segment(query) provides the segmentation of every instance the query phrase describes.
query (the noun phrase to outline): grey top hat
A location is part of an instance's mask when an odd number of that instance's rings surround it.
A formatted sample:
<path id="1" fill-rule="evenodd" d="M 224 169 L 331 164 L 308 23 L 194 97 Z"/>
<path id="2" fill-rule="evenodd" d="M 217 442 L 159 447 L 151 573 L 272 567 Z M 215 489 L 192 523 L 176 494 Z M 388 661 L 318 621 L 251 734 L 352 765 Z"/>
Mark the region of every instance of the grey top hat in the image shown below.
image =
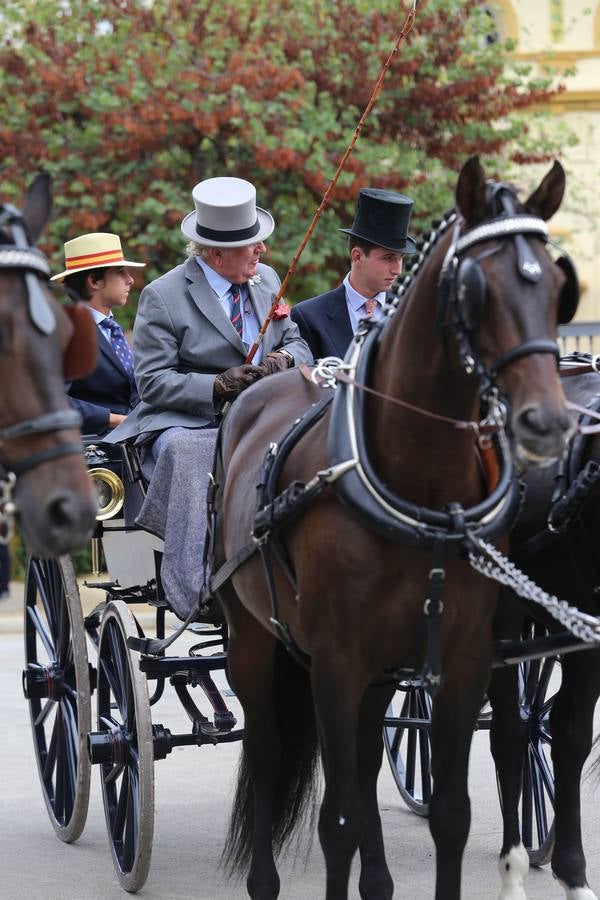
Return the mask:
<path id="1" fill-rule="evenodd" d="M 366 188 L 360 191 L 354 221 L 351 228 L 339 229 L 344 233 L 357 237 L 382 248 L 406 254 L 413 254 L 418 251 L 414 239 L 408 235 L 408 228 L 414 200 L 402 194 L 384 189 Z"/>
<path id="2" fill-rule="evenodd" d="M 270 213 L 256 206 L 256 190 L 249 181 L 233 177 L 217 177 L 202 181 L 193 188 L 192 195 L 196 208 L 184 218 L 181 224 L 181 230 L 187 238 L 205 245 L 221 247 L 242 247 L 259 242 L 267 238 L 274 231 L 274 221 Z"/>

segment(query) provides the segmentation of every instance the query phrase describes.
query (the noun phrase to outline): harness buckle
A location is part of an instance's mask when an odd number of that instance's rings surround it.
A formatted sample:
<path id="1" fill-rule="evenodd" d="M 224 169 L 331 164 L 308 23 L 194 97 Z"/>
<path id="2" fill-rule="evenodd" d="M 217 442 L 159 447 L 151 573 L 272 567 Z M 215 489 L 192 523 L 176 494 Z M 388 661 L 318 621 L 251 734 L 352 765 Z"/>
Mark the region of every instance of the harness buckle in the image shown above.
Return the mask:
<path id="1" fill-rule="evenodd" d="M 431 616 L 432 614 L 431 607 L 432 599 L 428 597 L 424 602 L 423 611 L 426 616 Z M 432 615 L 438 615 L 442 613 L 444 608 L 443 600 L 439 599 L 437 602 L 437 610 Z"/>

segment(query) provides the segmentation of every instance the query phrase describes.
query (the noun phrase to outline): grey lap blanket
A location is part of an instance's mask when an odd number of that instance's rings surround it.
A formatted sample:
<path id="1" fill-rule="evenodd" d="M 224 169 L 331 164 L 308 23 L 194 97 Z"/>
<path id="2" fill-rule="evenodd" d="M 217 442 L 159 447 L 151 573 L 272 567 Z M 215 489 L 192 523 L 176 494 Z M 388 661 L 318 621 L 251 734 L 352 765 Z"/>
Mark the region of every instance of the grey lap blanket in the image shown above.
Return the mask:
<path id="1" fill-rule="evenodd" d="M 178 617 L 185 620 L 198 600 L 202 582 L 202 562 L 206 525 L 206 497 L 209 475 L 211 471 L 217 434 L 217 428 L 191 429 L 176 427 L 162 431 L 153 442 L 145 444 L 140 448 L 142 469 L 149 482 L 148 491 L 136 520 L 136 524 L 164 539 L 164 552 L 161 568 L 161 580 L 169 605 Z"/>

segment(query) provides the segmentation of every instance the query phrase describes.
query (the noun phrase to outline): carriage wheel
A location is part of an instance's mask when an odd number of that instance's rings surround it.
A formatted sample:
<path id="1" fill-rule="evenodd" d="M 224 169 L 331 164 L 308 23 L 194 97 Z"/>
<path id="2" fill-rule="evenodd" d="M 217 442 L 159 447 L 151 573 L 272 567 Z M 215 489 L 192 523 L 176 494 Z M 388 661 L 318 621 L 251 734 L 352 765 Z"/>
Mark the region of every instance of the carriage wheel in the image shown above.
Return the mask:
<path id="1" fill-rule="evenodd" d="M 399 687 L 386 713 L 383 731 L 384 744 L 390 766 L 400 794 L 410 809 L 422 816 L 428 816 L 428 806 L 432 791 L 432 784 L 430 772 L 430 760 L 431 756 L 430 733 L 432 704 L 430 695 L 425 690 L 415 687 L 409 683 L 402 683 Z"/>
<path id="2" fill-rule="evenodd" d="M 127 650 L 127 639 L 131 636 L 138 637 L 136 623 L 127 605 L 121 601 L 112 601 L 107 605 L 102 621 L 98 652 L 98 732 L 106 735 L 111 751 L 111 759 L 101 763 L 102 786 L 106 822 L 113 859 L 119 880 L 124 889 L 132 892 L 144 886 L 149 870 L 153 837 L 154 807 L 153 740 L 147 682 L 138 665 L 139 654 Z"/>
<path id="3" fill-rule="evenodd" d="M 88 810 L 91 766 L 86 749 L 86 742 L 91 723 L 90 677 L 87 654 L 85 630 L 77 583 L 71 560 L 67 555 L 51 560 L 28 559 L 25 586 L 25 616 L 24 629 L 26 666 L 23 672 L 23 689 L 29 705 L 35 751 L 44 798 L 52 824 L 59 838 L 67 843 L 75 841 L 82 834 Z"/>
<path id="4" fill-rule="evenodd" d="M 550 714 L 556 692 L 549 684 L 558 661 L 555 657 L 540 659 L 519 664 L 519 698 L 521 717 L 528 727 L 527 746 L 523 762 L 523 789 L 521 803 L 521 822 L 522 838 L 532 865 L 541 866 L 550 862 L 554 844 L 554 780 L 551 756 Z"/>

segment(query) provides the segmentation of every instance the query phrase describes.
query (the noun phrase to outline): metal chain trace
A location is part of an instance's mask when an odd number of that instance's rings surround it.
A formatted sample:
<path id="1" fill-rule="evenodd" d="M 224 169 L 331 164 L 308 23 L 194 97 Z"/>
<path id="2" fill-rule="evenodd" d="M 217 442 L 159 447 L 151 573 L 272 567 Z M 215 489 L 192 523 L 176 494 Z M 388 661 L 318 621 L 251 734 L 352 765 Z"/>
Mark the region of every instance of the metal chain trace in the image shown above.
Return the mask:
<path id="1" fill-rule="evenodd" d="M 547 593 L 532 581 L 497 549 L 492 545 L 471 535 L 471 541 L 480 552 L 478 555 L 472 548 L 469 552 L 469 561 L 472 567 L 483 575 L 509 587 L 521 597 L 542 606 L 546 611 L 570 632 L 585 643 L 600 643 L 600 618 L 582 612 L 565 601 Z"/>

